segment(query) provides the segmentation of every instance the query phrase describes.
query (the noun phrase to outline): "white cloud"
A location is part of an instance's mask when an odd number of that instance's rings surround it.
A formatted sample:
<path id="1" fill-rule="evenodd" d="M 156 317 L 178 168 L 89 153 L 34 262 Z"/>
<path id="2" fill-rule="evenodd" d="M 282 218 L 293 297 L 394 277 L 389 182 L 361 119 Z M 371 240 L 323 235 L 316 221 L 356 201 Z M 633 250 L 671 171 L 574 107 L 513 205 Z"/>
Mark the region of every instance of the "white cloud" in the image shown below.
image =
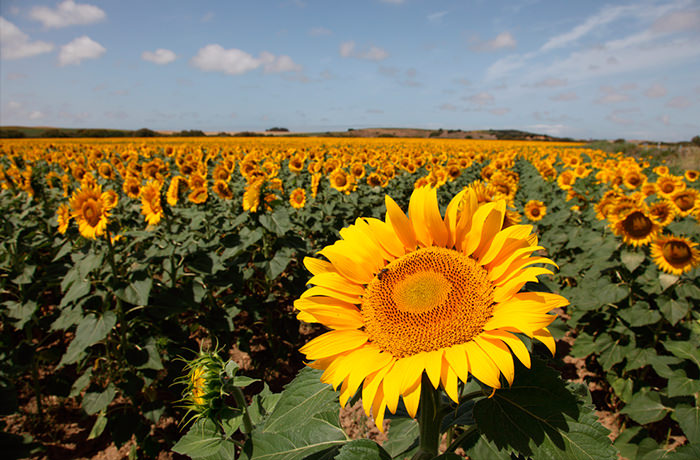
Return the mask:
<path id="1" fill-rule="evenodd" d="M 606 6 L 595 15 L 589 17 L 585 21 L 564 34 L 558 35 L 551 38 L 541 47 L 541 51 L 547 51 L 552 49 L 564 47 L 586 35 L 596 28 L 614 21 L 623 16 L 631 13 L 638 7 L 629 5 L 631 6 Z"/>
<path id="2" fill-rule="evenodd" d="M 174 61 L 177 57 L 173 51 L 166 49 L 159 48 L 154 52 L 148 51 L 144 51 L 141 56 L 143 60 L 147 61 L 152 62 L 159 65 L 164 65 Z"/>
<path id="3" fill-rule="evenodd" d="M 494 99 L 493 95 L 487 92 L 481 92 L 467 98 L 468 101 L 474 104 L 481 106 L 493 103 Z"/>
<path id="4" fill-rule="evenodd" d="M 224 49 L 221 45 L 215 44 L 210 44 L 199 50 L 196 56 L 192 58 L 191 63 L 196 67 L 204 71 L 221 72 L 230 75 L 241 75 L 256 69 L 262 66 L 266 73 L 278 73 L 294 71 L 301 71 L 301 66 L 296 63 L 287 55 L 277 56 L 265 51 L 261 53 L 258 59 L 248 53 L 239 49 Z"/>
<path id="5" fill-rule="evenodd" d="M 315 27 L 309 30 L 309 35 L 312 36 L 327 36 L 332 34 L 332 31 L 324 27 Z"/>
<path id="6" fill-rule="evenodd" d="M 106 49 L 100 44 L 86 36 L 82 36 L 75 39 L 69 43 L 61 47 L 59 55 L 59 65 L 64 66 L 68 65 L 79 64 L 82 60 L 91 59 L 96 59 L 106 52 Z"/>
<path id="7" fill-rule="evenodd" d="M 561 124 L 535 124 L 527 127 L 529 131 L 530 130 L 537 132 L 541 132 L 550 135 L 555 136 L 559 136 L 563 134 L 567 130 L 568 126 Z"/>
<path id="8" fill-rule="evenodd" d="M 29 114 L 28 118 L 32 120 L 36 120 L 41 119 L 45 117 L 45 114 L 40 111 L 36 110 L 34 111 L 33 111 Z"/>
<path id="9" fill-rule="evenodd" d="M 651 87 L 646 90 L 644 94 L 648 97 L 652 98 L 656 98 L 663 97 L 667 94 L 667 90 L 662 84 L 658 83 L 654 83 Z"/>
<path id="10" fill-rule="evenodd" d="M 602 94 L 595 102 L 602 104 L 611 104 L 628 101 L 631 99 L 629 95 L 623 92 L 630 89 L 634 89 L 634 87 L 623 85 L 618 90 L 613 87 L 609 86 L 601 86 L 599 89 Z"/>
<path id="11" fill-rule="evenodd" d="M 341 43 L 339 50 L 340 56 L 346 58 L 352 57 L 362 59 L 376 61 L 381 61 L 388 58 L 389 54 L 387 51 L 379 47 L 372 45 L 368 48 L 362 51 L 356 51 L 354 41 L 348 41 Z"/>
<path id="12" fill-rule="evenodd" d="M 515 48 L 517 43 L 513 36 L 508 32 L 502 32 L 493 39 L 485 42 L 481 42 L 477 39 L 473 39 L 474 42 L 470 48 L 475 51 L 494 51 L 507 48 Z"/>
<path id="13" fill-rule="evenodd" d="M 504 115 L 510 112 L 512 110 L 509 108 L 492 108 L 494 109 L 490 109 L 489 112 L 495 115 L 500 116 Z"/>
<path id="14" fill-rule="evenodd" d="M 56 9 L 52 9 L 48 7 L 42 6 L 33 7 L 30 11 L 29 17 L 40 22 L 47 28 L 60 28 L 74 25 L 89 24 L 101 21 L 106 18 L 105 12 L 97 6 L 86 4 L 78 4 L 71 0 L 65 0 L 57 5 Z"/>
<path id="15" fill-rule="evenodd" d="M 615 110 L 606 117 L 607 120 L 617 124 L 628 126 L 629 125 L 634 124 L 634 120 L 631 119 L 624 116 L 625 113 L 635 112 L 637 110 Z"/>
<path id="16" fill-rule="evenodd" d="M 54 48 L 54 44 L 41 41 L 30 41 L 29 36 L 21 31 L 18 27 L 4 18 L 0 16 L 0 56 L 4 59 L 18 59 L 33 56 L 44 53 L 49 52 Z"/>

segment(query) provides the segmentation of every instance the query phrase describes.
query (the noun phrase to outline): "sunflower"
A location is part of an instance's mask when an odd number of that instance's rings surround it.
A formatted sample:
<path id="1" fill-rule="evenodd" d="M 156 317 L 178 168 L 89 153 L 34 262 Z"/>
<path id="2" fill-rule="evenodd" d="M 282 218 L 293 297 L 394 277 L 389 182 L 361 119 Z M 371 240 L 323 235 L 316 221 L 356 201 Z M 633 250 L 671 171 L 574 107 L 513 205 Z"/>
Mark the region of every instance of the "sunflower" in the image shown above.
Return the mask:
<path id="1" fill-rule="evenodd" d="M 566 170 L 561 173 L 557 179 L 557 183 L 562 190 L 567 190 L 571 189 L 576 180 L 576 176 L 574 174 L 572 170 Z"/>
<path id="2" fill-rule="evenodd" d="M 259 206 L 260 202 L 260 190 L 262 186 L 262 181 L 256 181 L 247 185 L 243 195 L 243 202 L 242 204 L 244 211 L 252 212 L 256 212 Z"/>
<path id="3" fill-rule="evenodd" d="M 189 193 L 188 198 L 189 201 L 195 204 L 202 204 L 206 202 L 208 198 L 208 190 L 206 186 L 201 187 L 193 188 L 191 192 Z"/>
<path id="4" fill-rule="evenodd" d="M 647 211 L 644 206 L 635 206 L 628 210 L 622 215 L 618 215 L 611 224 L 612 229 L 615 234 L 623 237 L 624 242 L 635 247 L 647 244 L 653 240 L 660 230 L 660 226 L 651 217 L 647 215 Z"/>
<path id="5" fill-rule="evenodd" d="M 331 187 L 343 193 L 348 194 L 353 191 L 356 187 L 353 175 L 346 173 L 343 169 L 339 168 L 332 171 L 329 177 Z"/>
<path id="6" fill-rule="evenodd" d="M 215 192 L 220 198 L 225 200 L 229 200 L 233 198 L 233 194 L 229 187 L 228 183 L 223 180 L 216 180 L 213 188 Z"/>
<path id="7" fill-rule="evenodd" d="M 667 200 L 662 200 L 653 203 L 649 205 L 649 217 L 654 221 L 661 227 L 665 227 L 672 222 L 676 214 L 675 206 L 671 202 Z"/>
<path id="8" fill-rule="evenodd" d="M 697 189 L 687 188 L 685 190 L 679 191 L 670 196 L 670 200 L 674 205 L 679 216 L 684 217 L 693 213 L 696 208 L 700 205 L 700 193 Z"/>
<path id="9" fill-rule="evenodd" d="M 700 172 L 696 170 L 686 170 L 684 174 L 685 179 L 690 182 L 695 182 L 700 176 Z"/>
<path id="10" fill-rule="evenodd" d="M 289 170 L 295 173 L 299 173 L 303 170 L 305 161 L 304 155 L 296 154 L 289 160 L 288 166 Z"/>
<path id="11" fill-rule="evenodd" d="M 188 183 L 187 179 L 182 176 L 173 176 L 166 193 L 166 198 L 167 202 L 171 207 L 176 205 L 180 196 L 181 192 L 187 189 Z"/>
<path id="12" fill-rule="evenodd" d="M 670 198 L 674 194 L 678 192 L 682 191 L 686 188 L 686 184 L 679 177 L 669 175 L 665 175 L 658 178 L 656 184 L 658 193 L 662 196 L 666 198 Z"/>
<path id="13" fill-rule="evenodd" d="M 300 188 L 296 188 L 296 189 L 292 191 L 289 201 L 292 207 L 296 209 L 300 209 L 305 206 L 306 198 L 306 194 L 304 189 Z"/>
<path id="14" fill-rule="evenodd" d="M 651 255 L 659 269 L 672 274 L 680 275 L 691 270 L 700 264 L 700 252 L 696 248 L 697 244 L 685 238 L 663 235 L 656 239 L 651 245 Z"/>
<path id="15" fill-rule="evenodd" d="M 58 232 L 64 235 L 67 230 L 71 217 L 70 207 L 65 203 L 60 205 L 57 211 Z"/>
<path id="16" fill-rule="evenodd" d="M 540 248 L 530 225 L 517 225 L 502 229 L 506 208 L 505 200 L 479 205 L 473 190 L 463 190 L 449 203 L 444 219 L 440 213 L 435 189 L 424 187 L 414 190 L 410 200 L 408 217 L 391 198 L 386 196 L 386 221 L 364 217 L 340 231 L 342 239 L 318 252 L 329 261 L 306 257 L 303 263 L 314 276 L 308 282 L 313 285 L 294 304 L 301 321 L 322 323 L 332 329 L 301 348 L 311 367 L 324 370 L 321 380 L 340 390 L 340 401 L 343 406 L 361 385 L 365 412 L 373 415 L 377 427 L 381 427 L 386 408 L 394 414 L 401 396 L 411 417 L 415 417 L 420 399 L 423 372 L 435 389 L 441 386 L 452 400 L 458 401 L 458 379 L 465 383 L 470 375 L 492 388 L 501 388 L 501 373 L 510 384 L 515 376 L 511 350 L 525 366 L 530 366 L 530 356 L 526 347 L 513 332 L 518 332 L 543 342 L 554 353 L 554 340 L 546 327 L 556 318 L 547 312 L 569 304 L 565 298 L 552 293 L 518 292 L 527 281 L 536 281 L 538 275 L 551 273 L 549 269 L 530 266 L 538 263 L 553 264 L 548 258 L 529 256 Z"/>
<path id="17" fill-rule="evenodd" d="M 102 193 L 101 186 L 97 185 L 96 187 L 81 188 L 74 193 L 69 202 L 71 209 L 71 217 L 75 219 L 78 224 L 80 234 L 86 238 L 95 239 L 100 236 L 105 232 L 108 222 L 109 212 L 101 198 Z"/>
<path id="18" fill-rule="evenodd" d="M 312 174 L 311 181 L 311 193 L 313 198 L 316 198 L 318 191 L 318 189 L 322 175 L 322 173 L 318 172 Z"/>
<path id="19" fill-rule="evenodd" d="M 531 200 L 526 203 L 524 208 L 524 212 L 526 217 L 531 221 L 538 221 L 542 219 L 546 213 L 546 207 L 542 201 L 536 200 Z"/>
<path id="20" fill-rule="evenodd" d="M 117 193 L 113 190 L 107 190 L 101 194 L 101 199 L 105 207 L 105 209 L 110 210 L 116 207 L 118 203 L 118 197 Z"/>
<path id="21" fill-rule="evenodd" d="M 163 217 L 164 213 L 161 204 L 161 198 L 160 194 L 162 183 L 155 180 L 151 180 L 141 188 L 141 199 L 142 207 L 141 214 L 143 214 L 148 225 L 157 225 Z"/>

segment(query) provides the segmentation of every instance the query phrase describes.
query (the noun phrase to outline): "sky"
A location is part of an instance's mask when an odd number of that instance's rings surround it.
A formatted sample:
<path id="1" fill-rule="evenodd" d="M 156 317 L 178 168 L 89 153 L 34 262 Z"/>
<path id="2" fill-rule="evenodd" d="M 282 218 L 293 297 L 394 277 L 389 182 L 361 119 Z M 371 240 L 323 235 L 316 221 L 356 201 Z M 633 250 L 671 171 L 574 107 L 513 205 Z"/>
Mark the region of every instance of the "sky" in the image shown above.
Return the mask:
<path id="1" fill-rule="evenodd" d="M 197 1 L 151 0 L 1 0 L 0 5 L 0 125 L 169 130 L 197 129 L 209 132 L 257 130 L 282 127 L 301 132 L 328 131 L 370 127 L 408 127 L 438 129 L 515 129 L 581 139 L 644 139 L 660 141 L 683 141 L 700 134 L 700 0 L 572 1 L 550 0 L 366 0 L 344 1 L 319 0 Z"/>

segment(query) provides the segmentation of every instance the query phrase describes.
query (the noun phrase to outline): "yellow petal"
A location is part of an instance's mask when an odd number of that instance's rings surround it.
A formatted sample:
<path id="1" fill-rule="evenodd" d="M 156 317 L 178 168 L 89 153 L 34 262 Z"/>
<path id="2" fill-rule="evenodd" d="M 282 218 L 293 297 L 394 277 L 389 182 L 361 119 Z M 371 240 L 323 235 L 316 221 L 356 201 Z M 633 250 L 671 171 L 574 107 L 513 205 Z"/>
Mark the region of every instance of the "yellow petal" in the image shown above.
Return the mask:
<path id="1" fill-rule="evenodd" d="M 343 239 L 343 244 L 352 249 L 354 257 L 357 257 L 365 263 L 373 265 L 383 265 L 384 259 L 382 256 L 383 251 L 379 244 L 375 242 L 373 238 L 364 231 L 364 227 L 356 225 L 352 225 L 341 230 L 340 234 Z"/>
<path id="2" fill-rule="evenodd" d="M 513 295 L 519 291 L 526 282 L 537 282 L 537 276 L 545 274 L 554 274 L 549 270 L 542 267 L 531 267 L 523 270 L 504 284 L 496 287 L 494 291 L 494 302 L 501 302 L 510 299 Z"/>
<path id="3" fill-rule="evenodd" d="M 421 390 L 421 386 L 420 382 L 412 390 L 403 396 L 404 403 L 406 407 L 408 413 L 410 417 L 415 418 L 419 404 L 420 400 Z"/>
<path id="4" fill-rule="evenodd" d="M 448 239 L 448 232 L 442 217 L 441 218 L 439 207 L 436 188 L 430 188 L 425 192 L 424 213 L 424 219 L 432 239 L 437 246 L 443 247 L 447 247 Z"/>
<path id="5" fill-rule="evenodd" d="M 432 239 L 425 220 L 425 205 L 427 186 L 415 188 L 410 197 L 408 215 L 415 233 L 416 238 L 419 244 L 424 247 L 428 247 L 432 245 Z"/>
<path id="6" fill-rule="evenodd" d="M 453 248 L 455 244 L 457 232 L 457 226 L 458 212 L 467 189 L 464 189 L 452 198 L 447 207 L 444 218 L 444 223 L 448 236 L 445 247 L 449 248 Z"/>
<path id="7" fill-rule="evenodd" d="M 500 388 L 500 371 L 491 358 L 472 340 L 464 344 L 468 354 L 471 374 L 477 379 L 483 383 L 493 388 Z"/>
<path id="8" fill-rule="evenodd" d="M 366 241 L 372 241 L 370 248 L 374 257 L 381 257 L 384 261 L 391 260 L 397 257 L 383 246 L 378 235 L 373 230 L 368 223 L 366 219 L 362 218 L 356 219 L 355 228 L 357 229 L 357 233 Z"/>
<path id="9" fill-rule="evenodd" d="M 447 361 L 445 356 L 443 356 L 441 370 L 441 382 L 444 389 L 447 394 L 456 404 L 459 400 L 457 377 L 456 373 L 454 371 Z"/>
<path id="10" fill-rule="evenodd" d="M 496 208 L 488 216 L 484 222 L 480 237 L 480 241 L 479 245 L 472 254 L 472 257 L 478 260 L 484 255 L 489 248 L 494 238 L 502 228 L 506 209 L 506 204 L 505 200 L 500 200 L 496 202 Z"/>
<path id="11" fill-rule="evenodd" d="M 364 331 L 356 330 L 335 330 L 326 333 L 312 340 L 303 346 L 300 350 L 301 353 L 305 354 L 307 359 L 313 360 L 327 357 L 335 355 L 358 348 L 368 341 L 368 336 Z"/>
<path id="12" fill-rule="evenodd" d="M 485 229 L 496 228 L 494 223 L 499 221 L 498 230 L 502 224 L 505 204 L 502 200 L 498 202 L 491 202 L 483 204 L 476 210 L 472 219 L 472 226 L 463 243 L 462 252 L 466 255 L 471 255 L 479 247 L 482 242 L 482 237 L 489 240 L 495 235 L 495 231 L 490 235 L 486 234 Z"/>
<path id="13" fill-rule="evenodd" d="M 411 251 L 415 250 L 417 246 L 416 235 L 409 219 L 392 198 L 387 195 L 385 201 L 387 210 L 386 215 L 386 221 L 393 229 L 395 234 L 399 237 L 405 248 Z"/>
<path id="14" fill-rule="evenodd" d="M 386 260 L 392 260 L 405 254 L 404 244 L 402 242 L 394 231 L 392 226 L 378 219 L 372 218 L 367 218 L 366 220 L 370 228 L 370 230 L 377 238 L 382 247 L 390 254 L 394 257 Z"/>
<path id="15" fill-rule="evenodd" d="M 441 370 L 443 359 L 443 350 L 439 349 L 426 353 L 425 360 L 425 367 L 426 373 L 432 383 L 434 388 L 438 388 L 440 382 Z"/>
<path id="16" fill-rule="evenodd" d="M 486 265 L 492 262 L 500 253 L 503 249 L 514 243 L 522 242 L 532 230 L 533 226 L 531 225 L 513 225 L 502 230 L 495 236 L 489 248 L 479 260 L 482 265 Z"/>
<path id="17" fill-rule="evenodd" d="M 509 348 L 499 339 L 493 339 L 477 336 L 474 340 L 482 349 L 494 362 L 511 386 L 514 378 L 514 363 Z"/>
<path id="18" fill-rule="evenodd" d="M 506 343 L 515 355 L 525 367 L 530 368 L 531 366 L 531 358 L 526 346 L 523 343 L 518 337 L 509 332 L 501 330 L 496 330 L 492 331 L 485 331 L 480 335 L 485 338 L 496 339 L 501 340 Z"/>
<path id="19" fill-rule="evenodd" d="M 556 344 L 554 339 L 549 331 L 545 328 L 532 332 L 532 336 L 536 339 L 545 344 L 552 354 L 554 356 L 556 352 Z"/>
<path id="20" fill-rule="evenodd" d="M 394 359 L 390 354 L 381 352 L 376 346 L 367 343 L 364 347 L 352 352 L 351 352 L 345 363 L 351 370 L 348 376 L 348 388 L 354 394 L 366 377 L 391 364 Z"/>
<path id="21" fill-rule="evenodd" d="M 310 284 L 324 287 L 355 296 L 360 296 L 364 294 L 365 290 L 364 286 L 351 282 L 337 272 L 327 272 L 312 276 L 306 284 Z"/>
<path id="22" fill-rule="evenodd" d="M 299 297 L 303 299 L 317 296 L 330 297 L 338 300 L 344 302 L 352 304 L 360 304 L 361 300 L 359 296 L 353 295 L 348 294 L 324 287 L 320 286 L 315 286 L 310 288 L 303 292 Z"/>
<path id="23" fill-rule="evenodd" d="M 384 367 L 366 377 L 363 384 L 362 394 L 363 406 L 366 415 L 369 416 L 372 405 L 377 393 L 381 387 L 381 384 L 385 376 L 391 369 L 396 359 L 392 357 L 392 361 Z"/>
<path id="24" fill-rule="evenodd" d="M 378 390 L 374 400 L 372 404 L 372 414 L 376 425 L 380 432 L 384 432 L 383 424 L 385 412 L 387 405 L 383 395 L 381 385 Z"/>
<path id="25" fill-rule="evenodd" d="M 327 299 L 332 301 L 336 299 L 319 297 L 313 297 L 311 298 L 299 299 L 294 302 L 294 307 L 298 310 L 297 319 L 308 323 L 319 322 L 332 329 L 361 329 L 364 325 L 364 321 L 359 310 L 353 305 L 342 302 L 336 302 L 339 304 L 348 306 L 342 306 L 315 302 L 316 299 Z"/>
<path id="26" fill-rule="evenodd" d="M 486 331 L 498 329 L 508 329 L 512 328 L 523 333 L 530 334 L 534 331 L 550 325 L 556 319 L 556 315 L 551 315 L 526 312 L 510 311 L 506 313 L 499 312 L 499 314 L 495 314 L 484 324 L 483 329 Z"/>
<path id="27" fill-rule="evenodd" d="M 514 277 L 518 272 L 528 266 L 539 263 L 557 266 L 551 260 L 545 257 L 523 257 L 513 261 L 500 278 L 492 280 L 495 285 L 500 285 L 504 284 Z"/>
<path id="28" fill-rule="evenodd" d="M 320 273 L 331 272 L 335 272 L 335 270 L 330 262 L 310 257 L 306 257 L 302 260 L 305 266 L 312 274 L 316 275 Z"/>
<path id="29" fill-rule="evenodd" d="M 376 261 L 363 260 L 357 257 L 356 248 L 342 240 L 322 249 L 319 253 L 326 257 L 333 265 L 338 272 L 350 280 L 358 284 L 368 284 L 372 279 L 379 268 L 379 264 L 373 263 Z"/>
<path id="30" fill-rule="evenodd" d="M 466 350 L 462 344 L 458 344 L 447 348 L 445 348 L 445 356 L 450 365 L 455 372 L 459 379 L 466 383 L 469 373 L 469 368 Z"/>
<path id="31" fill-rule="evenodd" d="M 502 258 L 498 258 L 493 262 L 487 266 L 488 276 L 490 280 L 498 279 L 506 273 L 512 262 L 523 257 L 528 257 L 533 252 L 539 249 L 543 249 L 543 247 L 537 246 L 532 246 L 524 245 L 524 246 L 513 251 L 508 257 Z"/>

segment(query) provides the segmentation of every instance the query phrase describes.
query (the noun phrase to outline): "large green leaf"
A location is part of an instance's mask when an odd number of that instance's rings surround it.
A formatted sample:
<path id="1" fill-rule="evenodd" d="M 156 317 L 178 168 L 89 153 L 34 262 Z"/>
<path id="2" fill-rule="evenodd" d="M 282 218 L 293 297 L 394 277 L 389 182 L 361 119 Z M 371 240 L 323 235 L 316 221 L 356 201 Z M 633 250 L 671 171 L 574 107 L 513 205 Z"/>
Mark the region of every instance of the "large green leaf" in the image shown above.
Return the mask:
<path id="1" fill-rule="evenodd" d="M 697 346 L 689 341 L 667 341 L 663 343 L 664 347 L 676 357 L 692 361 L 696 366 L 700 367 L 700 351 Z"/>
<path id="2" fill-rule="evenodd" d="M 130 284 L 123 289 L 118 291 L 117 294 L 121 299 L 134 305 L 148 305 L 149 296 L 153 283 L 153 279 L 144 271 L 140 271 L 132 274 Z"/>
<path id="3" fill-rule="evenodd" d="M 684 370 L 680 369 L 674 371 L 670 378 L 668 380 L 667 392 L 669 397 L 686 396 L 691 396 L 697 393 L 700 393 L 700 380 L 688 378 Z"/>
<path id="4" fill-rule="evenodd" d="M 305 368 L 298 375 L 285 389 L 271 414 L 253 430 L 248 449 L 250 459 L 300 460 L 312 454 L 346 443 L 348 438 L 340 427 L 338 395 L 330 386 L 320 381 L 321 371 Z"/>
<path id="5" fill-rule="evenodd" d="M 674 327 L 680 320 L 684 318 L 690 309 L 690 304 L 684 300 L 680 300 L 664 299 L 666 300 L 659 303 L 659 307 L 664 316 Z"/>
<path id="6" fill-rule="evenodd" d="M 520 365 L 514 385 L 509 389 L 498 390 L 493 397 L 479 400 L 474 407 L 474 417 L 481 432 L 500 450 L 513 451 L 536 459 L 545 458 L 568 459 L 616 459 L 616 453 L 607 436 L 609 431 L 600 424 L 593 410 L 583 399 L 573 394 L 571 389 L 579 393 L 585 390 L 572 384 L 568 389 L 559 376 L 551 369 L 535 359 L 531 370 L 526 370 Z"/>
<path id="7" fill-rule="evenodd" d="M 646 302 L 637 302 L 630 308 L 621 309 L 618 314 L 625 321 L 632 327 L 638 327 L 656 323 L 661 319 L 661 315 L 658 311 L 651 309 L 650 305 Z"/>
<path id="8" fill-rule="evenodd" d="M 417 443 L 419 432 L 418 422 L 414 419 L 410 418 L 393 418 L 387 434 L 388 439 L 384 442 L 382 447 L 389 453 L 392 458 L 396 457 L 407 451 Z"/>
<path id="9" fill-rule="evenodd" d="M 375 442 L 367 439 L 357 439 L 343 445 L 338 454 L 334 458 L 334 460 L 391 460 L 392 456 L 389 455 L 385 449 L 384 449 Z"/>
<path id="10" fill-rule="evenodd" d="M 95 392 L 89 392 L 84 395 L 82 403 L 82 407 L 88 415 L 92 415 L 107 408 L 114 398 L 116 394 L 116 389 L 114 384 L 110 383 L 105 390 L 99 393 Z"/>
<path id="11" fill-rule="evenodd" d="M 646 387 L 635 394 L 627 405 L 620 412 L 628 415 L 636 422 L 643 425 L 657 421 L 662 419 L 671 409 L 663 405 L 660 399 L 660 395 L 656 392 L 652 391 Z"/>
<path id="12" fill-rule="evenodd" d="M 59 364 L 59 367 L 66 364 L 71 364 L 77 361 L 82 355 L 87 348 L 104 339 L 109 333 L 115 325 L 117 320 L 115 312 L 108 311 L 98 318 L 95 314 L 89 314 L 83 318 L 76 329 L 76 333 L 74 338 L 69 345 Z"/>
<path id="13" fill-rule="evenodd" d="M 218 458 L 217 454 L 219 454 L 223 449 L 225 453 L 229 450 L 225 448 L 228 443 L 232 448 L 234 444 L 223 436 L 214 422 L 207 419 L 199 419 L 189 430 L 171 449 L 179 454 L 186 455 L 194 459 L 208 457 Z M 234 458 L 224 456 L 221 458 Z"/>
<path id="14" fill-rule="evenodd" d="M 476 459 L 501 460 L 511 460 L 511 456 L 509 452 L 505 450 L 499 450 L 497 446 L 482 435 L 473 446 L 466 451 L 470 458 Z"/>
<path id="15" fill-rule="evenodd" d="M 692 406 L 685 404 L 675 407 L 672 417 L 678 422 L 684 434 L 691 443 L 700 443 L 700 407 L 696 406 Z"/>
<path id="16" fill-rule="evenodd" d="M 623 263 L 627 268 L 631 273 L 644 261 L 646 257 L 643 251 L 639 251 L 627 250 L 623 250 L 620 255 Z"/>

